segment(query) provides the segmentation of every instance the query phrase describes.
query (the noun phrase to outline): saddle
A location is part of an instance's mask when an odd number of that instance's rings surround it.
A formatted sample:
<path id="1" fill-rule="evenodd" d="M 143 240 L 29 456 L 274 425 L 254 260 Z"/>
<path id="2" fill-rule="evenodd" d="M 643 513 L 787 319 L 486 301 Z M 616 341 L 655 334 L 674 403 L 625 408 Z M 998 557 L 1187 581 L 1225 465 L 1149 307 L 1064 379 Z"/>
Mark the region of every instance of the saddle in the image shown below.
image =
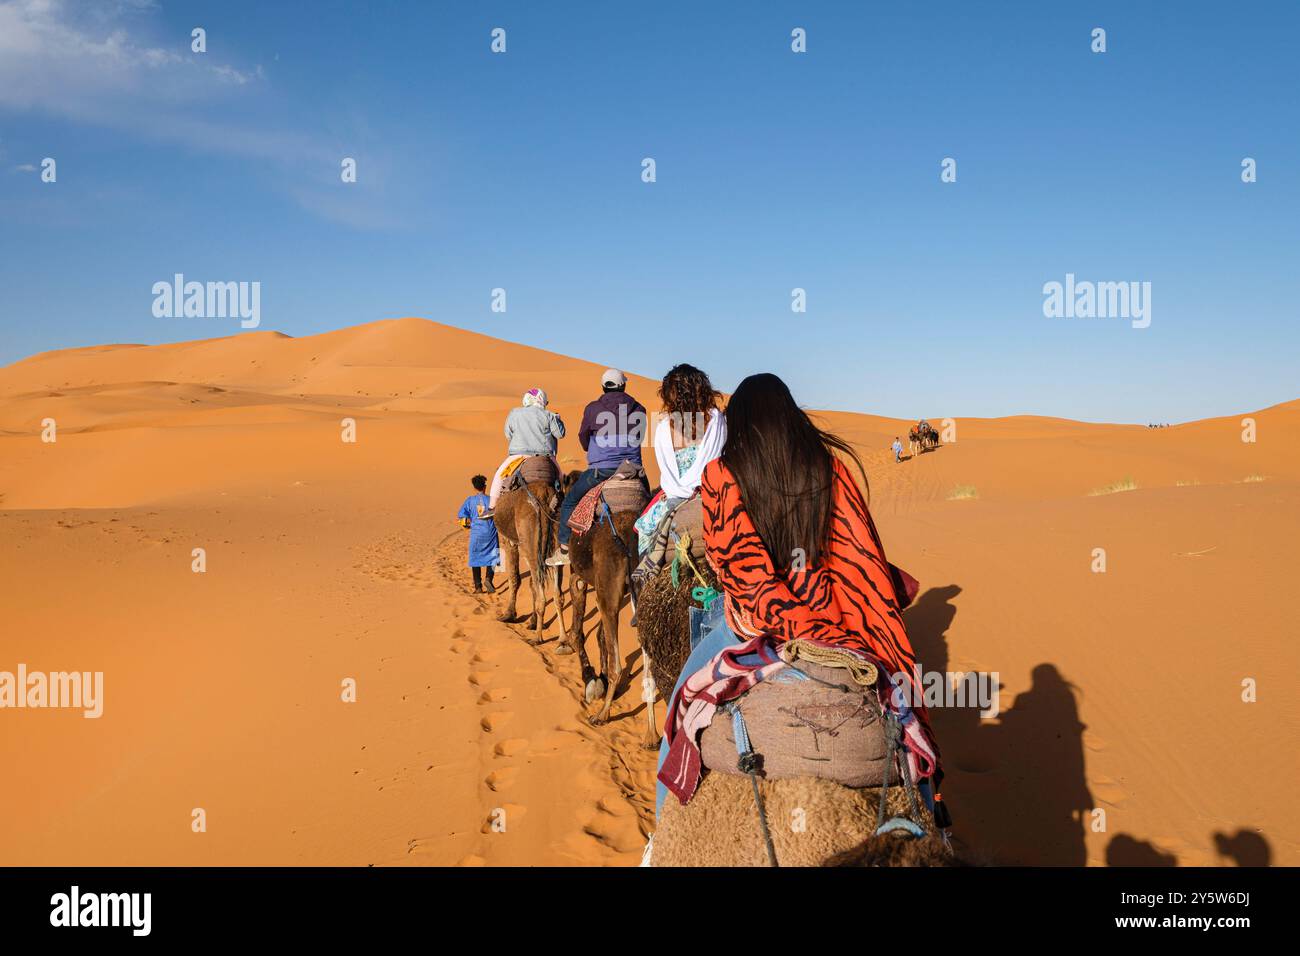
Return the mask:
<path id="1" fill-rule="evenodd" d="M 623 462 L 611 478 L 602 483 L 600 494 L 612 514 L 619 514 L 629 512 L 641 513 L 647 505 L 649 498 L 646 485 L 644 469 L 629 462 Z"/>
<path id="2" fill-rule="evenodd" d="M 511 491 L 521 488 L 525 485 L 540 481 L 555 484 L 559 479 L 559 471 L 553 459 L 549 456 L 538 455 L 524 458 L 514 469 L 508 478 L 502 491 Z"/>
<path id="3" fill-rule="evenodd" d="M 792 659 L 790 667 L 757 685 L 718 711 L 699 739 L 703 766 L 723 774 L 742 774 L 737 757 L 745 742 L 761 760 L 761 774 L 768 779 L 816 777 L 855 789 L 883 786 L 889 755 L 888 738 L 876 688 L 880 676 L 872 664 L 846 651 L 818 654 L 819 660 Z M 738 751 L 737 736 L 743 744 Z"/>
<path id="4" fill-rule="evenodd" d="M 703 559 L 705 554 L 705 544 L 703 532 L 702 498 L 697 494 L 679 505 L 672 514 L 670 529 L 670 540 L 675 544 L 683 534 L 689 535 L 689 551 L 692 559 Z"/>

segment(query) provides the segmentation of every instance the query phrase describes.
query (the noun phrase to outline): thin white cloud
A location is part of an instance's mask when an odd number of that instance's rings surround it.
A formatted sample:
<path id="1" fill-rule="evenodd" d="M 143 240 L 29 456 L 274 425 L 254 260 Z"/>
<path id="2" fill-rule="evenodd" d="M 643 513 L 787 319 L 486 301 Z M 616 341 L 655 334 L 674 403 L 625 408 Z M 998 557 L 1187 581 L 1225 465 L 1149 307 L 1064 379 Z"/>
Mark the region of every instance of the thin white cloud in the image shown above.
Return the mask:
<path id="1" fill-rule="evenodd" d="M 161 106 L 210 97 L 232 86 L 244 86 L 262 77 L 260 68 L 249 71 L 209 59 L 209 54 L 191 54 L 187 36 L 177 38 L 175 48 L 133 37 L 129 22 L 132 13 L 142 9 L 141 4 L 119 4 L 113 7 L 70 4 L 62 0 L 0 0 L 0 107 L 41 110 L 81 120 L 96 118 L 111 123 L 125 100 L 137 107 L 143 102 Z"/>
<path id="2" fill-rule="evenodd" d="M 403 219 L 400 203 L 381 197 L 382 163 L 369 162 L 362 180 L 339 195 L 338 174 L 340 158 L 356 154 L 356 131 L 305 132 L 288 122 L 276 122 L 275 109 L 267 110 L 268 85 L 262 66 L 243 67 L 191 52 L 189 33 L 166 40 L 148 38 L 142 24 L 157 7 L 152 0 L 119 0 L 115 3 L 62 0 L 0 0 L 0 112 L 40 112 L 72 122 L 120 130 L 143 138 L 166 141 L 200 153 L 227 155 L 271 165 L 292 199 L 311 214 L 357 228 L 390 228 Z"/>

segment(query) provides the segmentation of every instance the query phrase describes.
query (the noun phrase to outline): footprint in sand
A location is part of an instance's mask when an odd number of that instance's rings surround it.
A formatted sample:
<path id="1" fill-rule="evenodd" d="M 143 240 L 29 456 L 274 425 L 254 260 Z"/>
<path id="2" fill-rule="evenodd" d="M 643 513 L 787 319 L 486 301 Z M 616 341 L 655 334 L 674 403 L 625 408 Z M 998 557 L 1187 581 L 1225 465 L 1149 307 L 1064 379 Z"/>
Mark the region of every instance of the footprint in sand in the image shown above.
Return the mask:
<path id="1" fill-rule="evenodd" d="M 473 671 L 468 675 L 467 679 L 470 684 L 479 687 L 484 686 L 491 676 L 490 673 L 483 671 Z"/>
<path id="2" fill-rule="evenodd" d="M 1085 731 L 1082 735 L 1082 742 L 1087 749 L 1091 752 L 1098 752 L 1103 751 L 1106 747 L 1106 743 L 1101 737 L 1090 731 Z"/>
<path id="3" fill-rule="evenodd" d="M 494 748 L 494 754 L 499 757 L 510 757 L 519 753 L 528 748 L 529 744 L 527 740 L 519 738 L 511 738 L 500 742 Z"/>
<path id="4" fill-rule="evenodd" d="M 494 771 L 488 774 L 484 781 L 487 786 L 495 792 L 507 788 L 513 784 L 518 773 L 517 768 L 503 768 Z"/>
<path id="5" fill-rule="evenodd" d="M 583 832 L 604 846 L 619 853 L 639 852 L 644 847 L 645 837 L 638 824 L 635 814 L 625 801 L 605 796 L 598 800 L 594 808 L 596 812 L 595 816 L 583 826 Z"/>
<path id="6" fill-rule="evenodd" d="M 450 650 L 455 653 L 465 653 L 473 646 L 467 641 L 453 639 L 450 643 Z"/>
<path id="7" fill-rule="evenodd" d="M 509 712 L 498 712 L 485 715 L 480 721 L 481 728 L 486 732 L 490 733 L 494 732 L 504 725 L 507 721 L 513 717 L 513 713 Z"/>
<path id="8" fill-rule="evenodd" d="M 508 700 L 512 693 L 510 688 L 493 688 L 485 691 L 480 697 L 478 703 L 483 704 L 500 703 Z"/>
<path id="9" fill-rule="evenodd" d="M 482 827 L 480 832 L 487 834 L 504 834 L 526 814 L 526 806 L 507 803 L 490 811 Z"/>

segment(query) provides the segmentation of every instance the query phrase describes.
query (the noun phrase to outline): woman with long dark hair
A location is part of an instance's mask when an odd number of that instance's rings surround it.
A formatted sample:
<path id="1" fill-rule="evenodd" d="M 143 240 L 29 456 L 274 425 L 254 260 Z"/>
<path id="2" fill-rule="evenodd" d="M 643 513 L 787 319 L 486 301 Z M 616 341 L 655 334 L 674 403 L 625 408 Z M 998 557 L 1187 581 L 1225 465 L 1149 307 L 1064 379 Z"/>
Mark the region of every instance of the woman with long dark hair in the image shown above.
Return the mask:
<path id="1" fill-rule="evenodd" d="M 889 564 L 857 476 L 867 481 L 860 461 L 847 442 L 817 427 L 795 401 L 784 381 L 771 373 L 744 378 L 727 404 L 727 438 L 720 457 L 704 469 L 701 486 L 707 559 L 717 575 L 722 594 L 706 621 L 703 637 L 684 668 L 677 687 L 731 645 L 766 637 L 777 643 L 802 639 L 868 653 L 906 686 L 915 678 L 916 659 L 900 612 L 912 600 L 907 577 Z M 938 773 L 938 753 L 924 708 L 911 692 L 907 700 L 920 722 L 914 743 L 921 777 Z M 667 733 L 661 755 L 661 779 L 680 793 L 693 791 L 692 767 L 682 771 L 680 759 L 664 771 L 670 748 Z M 933 793 L 933 779 L 924 790 Z"/>

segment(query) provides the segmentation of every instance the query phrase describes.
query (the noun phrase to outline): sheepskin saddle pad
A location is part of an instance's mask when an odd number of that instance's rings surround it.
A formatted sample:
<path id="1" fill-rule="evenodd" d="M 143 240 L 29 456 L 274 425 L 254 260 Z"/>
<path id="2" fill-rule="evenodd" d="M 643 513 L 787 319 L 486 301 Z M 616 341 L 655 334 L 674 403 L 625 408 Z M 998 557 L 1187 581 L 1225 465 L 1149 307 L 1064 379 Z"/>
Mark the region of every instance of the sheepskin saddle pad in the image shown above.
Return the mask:
<path id="1" fill-rule="evenodd" d="M 703 766 L 722 773 L 739 774 L 735 719 L 730 709 L 739 709 L 752 750 L 761 757 L 761 772 L 768 780 L 801 777 L 822 778 L 850 788 L 883 787 L 888 751 L 887 737 L 874 684 L 877 676 L 873 667 L 868 674 L 856 674 L 846 667 L 796 659 L 785 669 L 753 687 L 726 707 L 720 708 L 699 739 Z M 869 678 L 872 686 L 864 686 L 858 679 Z"/>
<path id="2" fill-rule="evenodd" d="M 905 815 L 908 808 L 906 793 L 899 787 L 853 790 L 823 779 L 803 778 L 758 781 L 778 861 L 781 866 L 821 866 L 871 839 L 877 827 L 879 800 L 886 799 L 886 816 Z M 685 806 L 670 794 L 664 802 L 653 839 L 652 865 L 656 867 L 763 867 L 769 865 L 750 779 L 732 774 L 708 773 L 692 798 Z"/>

